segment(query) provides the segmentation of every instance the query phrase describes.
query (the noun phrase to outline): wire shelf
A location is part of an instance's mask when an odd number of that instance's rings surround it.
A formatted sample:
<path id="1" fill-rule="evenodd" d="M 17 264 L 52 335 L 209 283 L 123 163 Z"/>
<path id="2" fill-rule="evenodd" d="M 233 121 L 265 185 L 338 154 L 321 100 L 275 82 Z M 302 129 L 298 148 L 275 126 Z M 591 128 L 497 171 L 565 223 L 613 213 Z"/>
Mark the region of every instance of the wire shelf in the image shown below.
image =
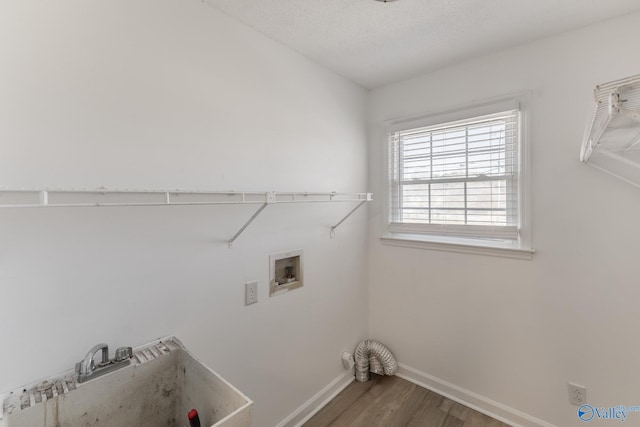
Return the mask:
<path id="1" fill-rule="evenodd" d="M 228 242 L 230 248 L 235 241 L 262 212 L 268 205 L 277 204 L 355 202 L 358 205 L 331 228 L 329 236 L 334 237 L 336 229 L 361 206 L 372 200 L 372 193 L 307 192 L 258 192 L 224 191 L 146 190 L 114 189 L 98 188 L 100 189 L 0 189 L 0 208 L 9 208 L 100 207 L 169 206 L 198 206 L 251 204 L 260 206 Z"/>
<path id="2" fill-rule="evenodd" d="M 639 75 L 595 86 L 594 92 L 594 106 L 585 133 L 581 149 L 580 160 L 640 188 L 640 75 Z"/>

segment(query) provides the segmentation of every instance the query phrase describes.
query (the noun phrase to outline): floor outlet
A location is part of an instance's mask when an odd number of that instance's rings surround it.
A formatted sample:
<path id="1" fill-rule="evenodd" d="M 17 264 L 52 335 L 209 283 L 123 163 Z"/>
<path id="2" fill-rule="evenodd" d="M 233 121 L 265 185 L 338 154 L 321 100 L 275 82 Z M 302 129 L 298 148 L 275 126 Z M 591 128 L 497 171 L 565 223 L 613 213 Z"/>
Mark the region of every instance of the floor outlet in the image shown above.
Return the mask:
<path id="1" fill-rule="evenodd" d="M 569 396 L 569 400 L 572 405 L 580 406 L 586 403 L 586 387 L 571 383 L 568 383 Z"/>
<path id="2" fill-rule="evenodd" d="M 258 283 L 259 282 L 255 281 L 253 282 L 249 282 L 245 284 L 245 306 L 257 303 L 258 301 L 258 295 L 257 293 Z"/>

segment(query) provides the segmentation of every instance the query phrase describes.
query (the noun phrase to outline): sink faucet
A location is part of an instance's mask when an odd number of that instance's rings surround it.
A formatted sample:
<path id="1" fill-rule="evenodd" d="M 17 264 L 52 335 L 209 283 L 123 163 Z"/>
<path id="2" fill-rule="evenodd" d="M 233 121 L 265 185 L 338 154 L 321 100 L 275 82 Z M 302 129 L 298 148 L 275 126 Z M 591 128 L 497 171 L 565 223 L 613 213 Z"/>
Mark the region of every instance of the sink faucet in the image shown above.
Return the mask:
<path id="1" fill-rule="evenodd" d="M 109 359 L 109 349 L 107 344 L 101 343 L 93 347 L 86 355 L 82 361 L 76 364 L 76 371 L 78 374 L 78 382 L 81 383 L 93 378 L 95 378 L 118 369 L 126 366 L 130 364 L 130 359 L 132 356 L 132 347 L 121 347 L 117 349 L 114 359 Z M 95 356 L 98 352 L 102 352 L 101 362 L 95 364 Z"/>
<path id="2" fill-rule="evenodd" d="M 101 364 L 105 364 L 109 362 L 109 350 L 107 344 L 102 343 L 93 347 L 87 354 L 84 359 L 80 362 L 78 371 L 80 376 L 84 376 L 89 375 L 96 369 L 94 358 L 95 354 L 99 351 L 102 351 L 102 360 Z"/>

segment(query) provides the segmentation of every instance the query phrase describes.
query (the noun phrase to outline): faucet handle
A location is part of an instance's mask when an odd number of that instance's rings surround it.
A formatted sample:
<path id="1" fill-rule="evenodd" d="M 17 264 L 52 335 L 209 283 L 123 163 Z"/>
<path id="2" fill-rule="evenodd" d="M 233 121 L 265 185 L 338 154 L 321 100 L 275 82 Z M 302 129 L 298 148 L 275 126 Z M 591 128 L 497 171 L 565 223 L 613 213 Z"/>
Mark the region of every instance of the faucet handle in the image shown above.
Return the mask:
<path id="1" fill-rule="evenodd" d="M 115 354 L 115 361 L 117 362 L 122 361 L 128 359 L 132 357 L 132 347 L 120 347 L 116 349 Z"/>

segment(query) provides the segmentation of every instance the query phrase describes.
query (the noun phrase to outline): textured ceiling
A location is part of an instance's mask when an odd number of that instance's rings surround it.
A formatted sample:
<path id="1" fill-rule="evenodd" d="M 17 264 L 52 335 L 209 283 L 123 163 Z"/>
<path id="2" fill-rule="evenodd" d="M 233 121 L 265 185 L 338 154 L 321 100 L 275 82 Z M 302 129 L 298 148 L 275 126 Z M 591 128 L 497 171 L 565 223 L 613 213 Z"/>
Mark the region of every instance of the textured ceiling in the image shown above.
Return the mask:
<path id="1" fill-rule="evenodd" d="M 640 0 L 402 0 L 384 3 L 372 0 L 202 0 L 211 6 L 301 53 L 311 59 L 365 87 L 370 88 L 406 78 L 456 62 L 604 20 L 634 10 L 640 10 Z"/>

